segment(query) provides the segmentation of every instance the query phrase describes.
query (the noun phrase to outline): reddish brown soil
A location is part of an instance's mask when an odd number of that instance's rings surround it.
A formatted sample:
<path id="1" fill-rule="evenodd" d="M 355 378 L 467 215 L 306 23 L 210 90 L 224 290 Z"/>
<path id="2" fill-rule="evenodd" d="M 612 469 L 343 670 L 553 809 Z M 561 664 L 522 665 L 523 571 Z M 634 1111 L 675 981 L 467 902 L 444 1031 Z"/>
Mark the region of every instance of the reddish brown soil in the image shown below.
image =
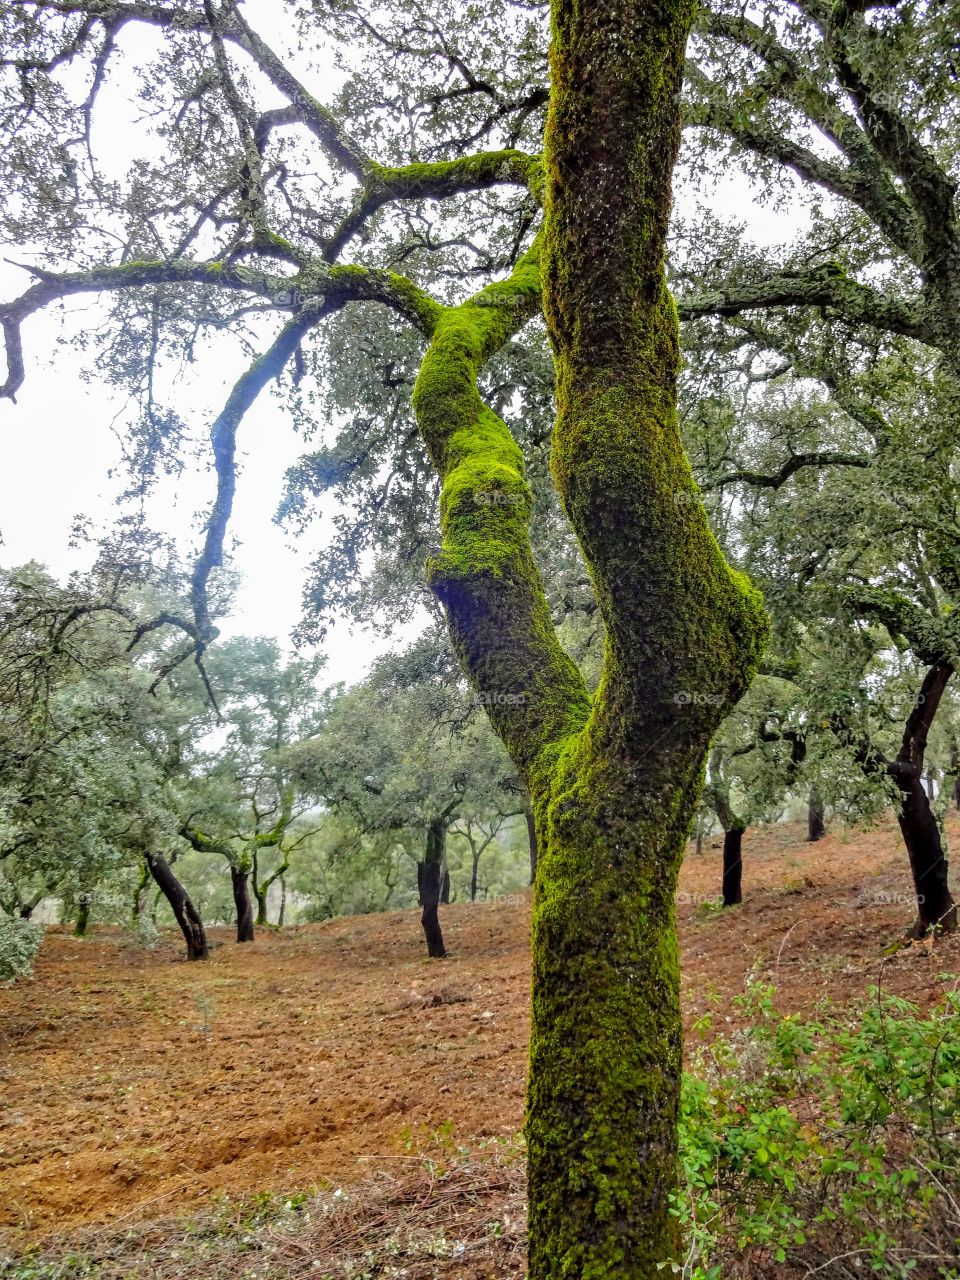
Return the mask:
<path id="1" fill-rule="evenodd" d="M 84 942 L 52 930 L 43 946 L 34 979 L 0 991 L 0 1217 L 11 1245 L 100 1222 L 124 1222 L 199 1208 L 215 1197 L 357 1182 L 374 1169 L 400 1169 L 430 1142 L 509 1138 L 521 1125 L 528 1020 L 529 902 L 522 899 L 444 908 L 443 925 L 451 957 L 443 963 L 426 961 L 414 912 L 350 918 L 261 936 L 254 944 L 236 946 L 227 931 L 214 931 L 216 948 L 208 964 L 186 964 L 172 933 L 154 953 L 135 951 L 106 929 Z M 719 887 L 719 849 L 686 858 L 679 895 L 685 1004 L 690 1020 L 719 1001 L 719 1021 L 738 1017 L 731 1000 L 756 962 L 777 983 L 782 1010 L 810 1012 L 826 998 L 841 1005 L 858 999 L 882 976 L 883 987 L 929 1004 L 940 989 L 937 973 L 960 971 L 960 940 L 956 937 L 882 956 L 912 917 L 906 861 L 894 823 L 871 832 L 834 835 L 810 847 L 796 826 L 746 834 L 743 907 L 721 913 L 703 904 Z"/>

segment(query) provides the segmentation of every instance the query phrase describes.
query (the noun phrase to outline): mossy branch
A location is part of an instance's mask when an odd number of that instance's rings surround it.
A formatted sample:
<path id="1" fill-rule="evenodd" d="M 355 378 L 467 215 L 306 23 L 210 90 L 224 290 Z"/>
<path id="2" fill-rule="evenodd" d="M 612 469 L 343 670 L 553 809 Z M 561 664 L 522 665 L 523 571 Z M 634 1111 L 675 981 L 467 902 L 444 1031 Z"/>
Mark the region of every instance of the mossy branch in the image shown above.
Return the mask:
<path id="1" fill-rule="evenodd" d="M 506 280 L 489 286 L 463 304 L 441 313 L 412 396 L 420 429 L 442 483 L 440 506 L 443 547 L 427 568 L 430 585 L 445 607 L 456 653 L 527 784 L 533 786 L 545 749 L 583 725 L 590 705 L 583 679 L 557 639 L 539 572 L 533 560 L 529 534 L 531 503 L 522 454 L 505 423 L 481 400 L 476 380 L 485 363 L 540 309 L 539 245 L 536 241 Z"/>
<path id="2" fill-rule="evenodd" d="M 746 311 L 778 307 L 816 305 L 835 311 L 847 320 L 928 343 L 935 341 L 934 332 L 928 322 L 923 305 L 919 300 L 906 300 L 859 283 L 834 264 L 823 264 L 805 272 L 781 271 L 764 278 L 678 298 L 677 308 L 680 318 L 686 320 L 710 315 L 735 316 Z"/>
<path id="3" fill-rule="evenodd" d="M 380 208 L 393 201 L 439 200 L 500 185 L 513 185 L 527 188 L 538 200 L 542 189 L 542 172 L 539 158 L 515 149 L 508 149 L 462 157 L 454 160 L 391 167 L 374 165 L 368 170 L 363 185 L 355 195 L 352 209 L 332 236 L 324 251 L 327 262 L 334 262 L 346 244 Z"/>
<path id="4" fill-rule="evenodd" d="M 201 285 L 249 293 L 270 303 L 281 313 L 315 312 L 322 307 L 325 315 L 352 301 L 379 301 L 397 312 L 429 337 L 440 311 L 439 305 L 409 279 L 391 271 L 348 265 L 331 266 L 319 260 L 309 261 L 295 276 L 283 276 L 220 261 L 156 260 L 130 262 L 75 272 L 53 273 L 31 265 L 23 268 L 38 280 L 16 300 L 0 305 L 0 324 L 3 328 L 7 362 L 7 378 L 0 388 L 0 397 L 14 399 L 25 378 L 21 326 L 28 317 L 54 301 L 78 294 L 123 291 L 161 284 Z"/>

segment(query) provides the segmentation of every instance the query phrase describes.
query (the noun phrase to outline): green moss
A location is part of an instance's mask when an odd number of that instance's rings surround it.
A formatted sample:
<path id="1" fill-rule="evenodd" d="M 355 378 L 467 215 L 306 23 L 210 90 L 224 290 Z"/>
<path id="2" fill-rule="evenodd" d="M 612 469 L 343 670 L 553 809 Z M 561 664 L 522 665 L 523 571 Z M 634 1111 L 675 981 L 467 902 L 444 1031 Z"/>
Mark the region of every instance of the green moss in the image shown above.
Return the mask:
<path id="1" fill-rule="evenodd" d="M 476 379 L 484 363 L 533 312 L 540 283 L 540 243 L 508 278 L 438 316 L 413 396 L 418 423 L 441 480 L 441 551 L 429 564 L 430 583 L 444 605 L 458 658 L 477 690 L 515 694 L 516 703 L 488 703 L 491 719 L 530 787 L 540 849 L 533 922 L 533 1001 L 528 1118 L 530 1280 L 649 1280 L 679 1256 L 680 1242 L 669 1202 L 676 1178 L 681 1042 L 678 953 L 673 901 L 684 842 L 699 797 L 709 736 L 746 686 L 761 656 L 767 626 L 759 594 L 726 564 L 706 520 L 681 443 L 675 408 L 680 333 L 663 266 L 672 163 L 679 140 L 679 92 L 691 0 L 622 7 L 603 0 L 591 7 L 555 6 L 550 122 L 547 135 L 544 306 L 556 358 L 558 413 L 552 463 L 555 482 L 593 578 L 607 639 L 603 678 L 593 700 L 557 641 L 529 544 L 530 499 L 521 454 L 505 424 L 481 401 Z M 702 695 L 695 703 L 676 700 L 683 691 Z"/>

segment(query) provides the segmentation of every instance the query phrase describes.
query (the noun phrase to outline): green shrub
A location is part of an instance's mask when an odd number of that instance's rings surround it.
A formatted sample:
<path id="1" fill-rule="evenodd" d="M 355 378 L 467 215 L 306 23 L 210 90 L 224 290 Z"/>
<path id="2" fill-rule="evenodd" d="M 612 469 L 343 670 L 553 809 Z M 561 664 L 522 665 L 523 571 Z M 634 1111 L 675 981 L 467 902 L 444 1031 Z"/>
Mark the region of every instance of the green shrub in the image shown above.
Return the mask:
<path id="1" fill-rule="evenodd" d="M 31 973 L 36 955 L 43 937 L 43 927 L 26 920 L 0 915 L 0 981 L 9 981 Z"/>
<path id="2" fill-rule="evenodd" d="M 773 988 L 753 982 L 740 1000 L 751 1026 L 702 1045 L 684 1082 L 681 1107 L 682 1191 L 675 1204 L 690 1243 L 682 1273 L 691 1280 L 728 1280 L 756 1276 L 844 1278 L 858 1276 L 946 1280 L 960 1276 L 960 1000 L 953 978 L 946 978 L 944 999 L 925 1016 L 911 1002 L 875 991 L 854 1018 L 831 1015 L 818 1023 L 776 1013 Z"/>

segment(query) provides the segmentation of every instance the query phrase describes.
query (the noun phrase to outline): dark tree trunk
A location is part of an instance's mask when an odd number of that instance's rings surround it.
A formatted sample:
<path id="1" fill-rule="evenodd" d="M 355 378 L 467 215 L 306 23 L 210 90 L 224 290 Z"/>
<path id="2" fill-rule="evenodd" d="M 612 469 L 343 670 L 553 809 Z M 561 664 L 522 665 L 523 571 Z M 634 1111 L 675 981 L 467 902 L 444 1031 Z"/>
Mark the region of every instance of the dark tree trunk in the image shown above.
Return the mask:
<path id="1" fill-rule="evenodd" d="M 808 829 L 807 842 L 816 842 L 823 838 L 825 834 L 824 807 L 820 797 L 815 791 L 810 793 L 808 805 Z"/>
<path id="2" fill-rule="evenodd" d="M 450 877 L 449 870 L 445 864 L 442 866 L 440 900 L 441 904 L 446 905 L 450 904 Z"/>
<path id="3" fill-rule="evenodd" d="M 252 905 L 249 892 L 249 872 L 230 866 L 232 887 L 237 919 L 237 943 L 254 942 L 254 926 Z"/>
<path id="4" fill-rule="evenodd" d="M 186 941 L 188 960 L 198 960 L 207 958 L 209 954 L 206 937 L 200 916 L 179 880 L 175 876 L 166 860 L 162 856 L 146 853 L 145 858 L 146 864 L 160 891 L 168 901 Z"/>
<path id="5" fill-rule="evenodd" d="M 443 958 L 446 954 L 438 913 L 441 894 L 441 873 L 445 844 L 445 827 L 441 821 L 433 821 L 428 828 L 426 858 L 418 864 L 418 878 L 422 911 L 421 921 L 427 945 L 428 955 L 432 958 Z"/>
<path id="6" fill-rule="evenodd" d="M 920 774 L 911 779 L 898 780 L 902 798 L 898 820 L 907 849 L 918 903 L 918 917 L 909 934 L 921 938 L 931 927 L 950 929 L 957 926 L 957 911 L 948 884 L 948 865 L 943 848 L 941 834 Z"/>
<path id="7" fill-rule="evenodd" d="M 286 895 L 285 878 L 282 874 L 279 878 L 280 888 L 280 900 L 278 918 L 278 928 L 282 928 L 284 923 L 286 900 Z"/>
<path id="8" fill-rule="evenodd" d="M 528 836 L 530 869 L 530 885 L 535 883 L 538 859 L 538 846 L 535 822 L 532 806 L 528 800 L 524 809 Z"/>
<path id="9" fill-rule="evenodd" d="M 735 827 L 725 832 L 723 848 L 722 894 L 724 908 L 742 903 L 742 839 L 745 828 Z"/>
<path id="10" fill-rule="evenodd" d="M 929 731 L 954 668 L 947 660 L 941 660 L 927 671 L 916 704 L 907 721 L 900 750 L 895 761 L 888 764 L 887 769 L 896 782 L 902 798 L 898 820 L 908 852 L 918 906 L 918 917 L 909 933 L 920 938 L 931 928 L 954 929 L 957 925 L 957 911 L 948 886 L 948 866 L 938 825 L 923 783 L 924 756 Z"/>
<path id="11" fill-rule="evenodd" d="M 424 902 L 424 886 L 425 864 L 423 860 L 417 861 L 417 879 L 418 903 L 422 906 Z"/>
<path id="12" fill-rule="evenodd" d="M 90 917 L 90 909 L 89 896 L 85 893 L 80 896 L 79 909 L 73 933 L 77 937 L 85 937 L 88 929 Z"/>
<path id="13" fill-rule="evenodd" d="M 960 773 L 959 771 L 954 783 L 954 804 L 956 809 L 960 811 Z"/>
<path id="14" fill-rule="evenodd" d="M 478 887 L 478 872 L 480 857 L 478 853 L 473 853 L 472 858 L 470 893 L 471 901 L 475 902 L 477 897 Z"/>

